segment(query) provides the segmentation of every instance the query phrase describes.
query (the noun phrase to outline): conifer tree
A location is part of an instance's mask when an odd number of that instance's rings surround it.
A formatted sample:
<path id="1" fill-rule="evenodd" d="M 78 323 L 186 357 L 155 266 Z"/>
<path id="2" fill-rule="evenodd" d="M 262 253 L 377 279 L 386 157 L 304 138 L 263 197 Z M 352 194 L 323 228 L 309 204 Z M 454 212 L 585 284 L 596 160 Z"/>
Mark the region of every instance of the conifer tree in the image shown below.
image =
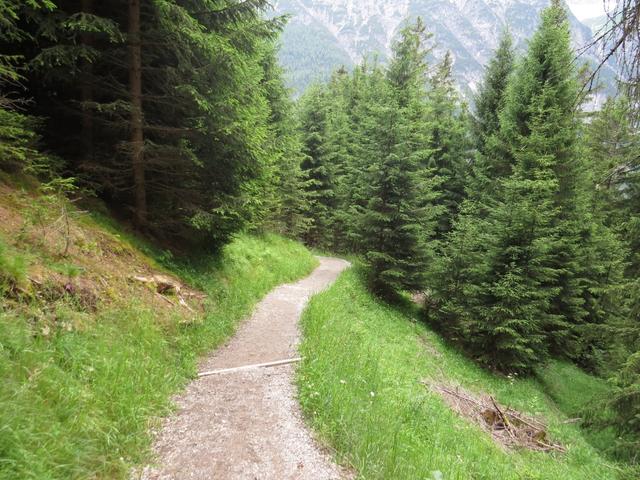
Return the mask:
<path id="1" fill-rule="evenodd" d="M 0 169 L 7 170 L 21 170 L 28 166 L 30 162 L 37 154 L 34 143 L 36 138 L 33 121 L 30 117 L 19 112 L 20 104 L 25 101 L 17 91 L 21 90 L 24 79 L 20 72 L 24 69 L 25 57 L 17 53 L 13 54 L 4 52 L 0 54 Z M 19 21 L 25 13 L 25 6 L 22 2 L 14 0 L 0 0 L 0 42 L 15 45 L 19 45 L 28 38 L 28 34 L 19 25 Z M 45 2 L 34 1 L 27 6 L 34 11 L 52 7 Z"/>
<path id="2" fill-rule="evenodd" d="M 508 176 L 512 173 L 512 165 L 508 162 L 509 158 L 501 148 L 505 145 L 499 140 L 500 123 L 499 116 L 504 107 L 506 98 L 505 93 L 515 65 L 515 54 L 510 32 L 506 31 L 502 35 L 498 48 L 487 66 L 484 78 L 475 100 L 475 114 L 472 120 L 473 133 L 477 152 L 471 170 L 467 187 L 467 193 L 473 202 L 477 203 L 478 209 L 475 214 L 482 215 L 486 213 L 480 206 L 491 209 L 492 199 L 498 196 L 495 188 L 499 188 L 499 179 Z"/>
<path id="3" fill-rule="evenodd" d="M 385 80 L 379 71 L 374 70 L 370 76 L 368 95 L 365 104 L 369 110 L 362 138 L 368 139 L 367 147 L 364 152 L 370 160 L 366 178 L 369 199 L 363 214 L 363 236 L 366 261 L 369 267 L 370 279 L 374 292 L 382 296 L 392 296 L 402 289 L 418 289 L 423 286 L 426 267 L 426 249 L 424 244 L 429 236 L 426 207 L 422 202 L 425 196 L 424 187 L 420 185 L 420 169 L 426 162 L 429 150 L 424 137 L 424 128 L 420 123 L 424 110 L 424 84 L 426 77 L 426 57 L 425 30 L 422 22 L 419 18 L 415 23 L 407 25 L 401 32 L 393 48 L 393 55 Z"/>
<path id="4" fill-rule="evenodd" d="M 368 106 L 369 115 L 365 129 L 370 140 L 366 148 L 369 154 L 370 163 L 366 175 L 369 199 L 363 213 L 362 226 L 363 247 L 370 277 L 371 287 L 376 294 L 390 298 L 399 290 L 420 288 L 422 271 L 420 262 L 421 236 L 420 226 L 415 217 L 416 213 L 415 205 L 417 190 L 415 182 L 417 165 L 400 150 L 401 136 L 405 133 L 394 97 L 388 85 L 381 76 L 373 74 L 371 87 L 373 95 Z"/>
<path id="5" fill-rule="evenodd" d="M 598 210 L 603 212 L 604 218 L 608 225 L 617 230 L 623 225 L 629 216 L 628 208 L 630 204 L 620 192 L 628 188 L 628 173 L 634 169 L 640 145 L 632 121 L 633 110 L 631 102 L 626 96 L 621 94 L 618 98 L 608 98 L 600 110 L 594 114 L 586 128 L 585 137 L 585 145 L 593 173 L 591 180 L 591 188 L 595 191 L 598 204 Z"/>
<path id="6" fill-rule="evenodd" d="M 632 119 L 637 114 L 628 98 L 622 94 L 617 98 L 608 100 L 600 111 L 595 114 L 587 127 L 586 140 L 589 158 L 593 166 L 594 176 L 592 180 L 596 194 L 597 206 L 607 227 L 618 234 L 621 241 L 617 251 L 608 250 L 609 254 L 625 255 L 625 278 L 620 282 L 623 286 L 613 300 L 622 311 L 617 317 L 611 318 L 609 311 L 605 311 L 609 328 L 604 332 L 599 331 L 600 336 L 593 343 L 598 347 L 604 341 L 608 350 L 606 357 L 607 363 L 602 371 L 612 376 L 612 384 L 616 387 L 610 398 L 606 399 L 605 406 L 615 414 L 607 424 L 613 426 L 618 434 L 616 449 L 624 455 L 634 456 L 639 447 L 640 424 L 637 420 L 640 409 L 640 210 L 640 155 L 640 137 Z"/>
<path id="7" fill-rule="evenodd" d="M 513 165 L 513 174 L 501 180 L 501 187 L 496 189 L 497 203 L 489 212 L 483 228 L 486 242 L 482 275 L 466 288 L 477 296 L 472 302 L 478 314 L 464 320 L 463 330 L 476 333 L 462 342 L 486 363 L 504 370 L 528 371 L 546 357 L 548 351 L 576 359 L 584 353 L 586 327 L 602 322 L 606 281 L 600 273 L 616 266 L 616 258 L 601 255 L 605 245 L 612 246 L 612 238 L 604 234 L 590 211 L 592 204 L 588 189 L 588 169 L 578 148 L 578 124 L 575 107 L 578 90 L 573 67 L 566 13 L 557 1 L 542 13 L 541 25 L 530 43 L 528 52 L 508 88 L 505 106 L 500 116 L 500 141 L 504 143 L 505 165 Z"/>
<path id="8" fill-rule="evenodd" d="M 475 113 L 472 124 L 477 149 L 482 153 L 486 153 L 489 147 L 490 139 L 498 133 L 500 126 L 499 115 L 504 106 L 506 89 L 515 64 L 515 56 L 512 37 L 507 29 L 502 35 L 498 47 L 486 68 L 483 81 L 475 98 Z"/>
<path id="9" fill-rule="evenodd" d="M 215 248 L 225 242 L 233 232 L 261 217 L 265 204 L 256 193 L 274 178 L 269 174 L 278 152 L 270 147 L 270 109 L 263 60 L 283 24 L 283 18 L 263 19 L 263 13 L 269 3 L 265 0 L 223 2 L 156 0 L 94 2 L 90 0 L 43 2 L 33 0 L 17 9 L 28 32 L 22 45 L 12 44 L 31 67 L 26 73 L 25 86 L 33 100 L 28 111 L 46 120 L 41 133 L 48 148 L 67 160 L 67 173 L 80 176 L 85 186 L 95 189 L 107 202 L 152 235 L 172 243 L 192 243 Z M 48 5 L 52 10 L 34 9 L 40 3 Z"/>
<path id="10" fill-rule="evenodd" d="M 477 334 L 469 330 L 473 318 L 480 316 L 480 308 L 489 301 L 484 295 L 482 286 L 488 279 L 486 246 L 490 240 L 484 236 L 488 230 L 486 216 L 499 202 L 500 173 L 507 174 L 504 170 L 493 168 L 502 158 L 498 151 L 499 114 L 504 106 L 506 89 L 514 64 L 514 55 L 510 35 L 505 32 L 493 57 L 490 61 L 476 99 L 476 114 L 472 122 L 477 152 L 466 182 L 466 198 L 462 203 L 458 219 L 453 221 L 453 229 L 439 248 L 440 253 L 433 263 L 431 270 L 432 301 L 439 306 L 437 316 L 427 312 L 437 322 L 438 328 L 458 342 Z"/>
<path id="11" fill-rule="evenodd" d="M 575 105 L 578 89 L 572 63 L 573 57 L 566 14 L 558 1 L 542 13 L 541 25 L 530 43 L 528 53 L 518 70 L 516 80 L 511 84 L 501 122 L 501 133 L 508 146 L 507 155 L 515 160 L 515 174 L 504 186 L 508 189 L 502 209 L 511 211 L 506 219 L 496 218 L 495 227 L 503 245 L 521 249 L 523 255 L 505 262 L 498 256 L 494 259 L 497 276 L 493 282 L 493 288 L 501 284 L 503 277 L 516 275 L 521 285 L 529 289 L 525 294 L 538 296 L 530 315 L 531 322 L 524 326 L 527 337 L 536 338 L 544 333 L 555 353 L 565 353 L 574 348 L 575 333 L 571 325 L 581 322 L 586 315 L 579 259 L 581 243 L 580 228 L 585 220 L 586 208 L 580 190 L 584 185 L 584 172 L 577 152 L 577 123 Z M 513 222 L 529 228 L 520 232 L 512 228 Z M 533 355 L 525 364 L 531 367 L 537 358 Z M 522 215 L 521 219 L 513 218 L 512 214 Z"/>
<path id="12" fill-rule="evenodd" d="M 311 224 L 305 236 L 306 241 L 313 245 L 326 248 L 330 246 L 333 235 L 333 217 L 336 206 L 335 189 L 335 176 L 334 167 L 329 161 L 326 155 L 327 128 L 329 109 L 329 101 L 326 88 L 317 84 L 308 90 L 301 102 L 300 113 L 300 124 L 303 134 L 303 156 L 302 169 L 308 180 L 309 213 Z"/>
<path id="13" fill-rule="evenodd" d="M 325 160 L 331 167 L 333 172 L 335 197 L 332 215 L 332 224 L 333 234 L 331 240 L 332 247 L 337 251 L 354 251 L 353 235 L 357 235 L 357 210 L 352 202 L 352 191 L 359 181 L 357 171 L 362 171 L 361 165 L 357 164 L 353 153 L 354 127 L 350 113 L 350 78 L 346 70 L 340 68 L 333 74 L 328 86 L 329 103 L 327 114 L 327 124 L 325 150 Z"/>
<path id="14" fill-rule="evenodd" d="M 449 232 L 465 197 L 465 187 L 467 183 L 470 166 L 471 150 L 471 138 L 469 134 L 469 121 L 465 107 L 460 102 L 453 83 L 451 55 L 448 53 L 429 80 L 428 107 L 428 128 L 430 154 L 426 166 L 433 169 L 440 180 L 439 196 L 435 204 L 441 207 L 437 228 L 437 235 L 441 240 Z"/>
<path id="15" fill-rule="evenodd" d="M 263 61 L 264 76 L 262 82 L 270 108 L 270 129 L 267 146 L 271 160 L 258 183 L 259 190 L 255 192 L 263 206 L 254 221 L 260 228 L 277 232 L 299 239 L 306 231 L 309 225 L 306 179 L 302 171 L 302 142 L 294 111 L 294 106 L 284 82 L 282 68 L 278 65 L 274 45 L 268 45 Z"/>

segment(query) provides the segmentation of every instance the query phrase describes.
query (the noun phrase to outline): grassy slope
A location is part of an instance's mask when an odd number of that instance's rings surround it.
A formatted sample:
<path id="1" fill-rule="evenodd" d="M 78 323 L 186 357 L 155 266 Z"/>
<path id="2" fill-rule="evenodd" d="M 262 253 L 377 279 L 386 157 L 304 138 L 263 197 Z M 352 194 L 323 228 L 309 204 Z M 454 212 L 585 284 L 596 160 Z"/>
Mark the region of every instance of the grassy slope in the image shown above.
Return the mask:
<path id="1" fill-rule="evenodd" d="M 585 439 L 576 425 L 561 423 L 568 418 L 560 409 L 572 410 L 594 388 L 589 382 L 579 381 L 571 394 L 566 386 L 556 385 L 555 393 L 563 400 L 559 406 L 545 392 L 550 389 L 534 379 L 510 379 L 493 375 L 479 368 L 443 342 L 440 337 L 421 324 L 414 321 L 416 313 L 411 308 L 404 312 L 375 301 L 367 292 L 355 270 L 345 273 L 331 289 L 313 298 L 303 318 L 304 338 L 302 353 L 307 360 L 300 367 L 298 379 L 303 408 L 311 423 L 325 440 L 334 447 L 342 461 L 351 465 L 366 479 L 558 479 L 569 480 L 633 478 L 605 460 Z M 497 446 L 484 431 L 451 411 L 437 395 L 430 392 L 419 381 L 426 378 L 462 385 L 472 391 L 491 393 L 502 403 L 548 419 L 552 438 L 568 446 L 568 454 L 549 454 L 527 451 L 508 452 Z M 548 371 L 551 380 L 562 381 L 579 373 L 574 368 L 559 364 Z"/>
<path id="2" fill-rule="evenodd" d="M 150 442 L 149 427 L 172 408 L 169 399 L 195 372 L 197 356 L 219 344 L 233 332 L 238 321 L 249 312 L 254 304 L 275 285 L 298 278 L 311 271 L 317 262 L 304 247 L 276 236 L 240 236 L 216 258 L 201 258 L 196 266 L 179 265 L 162 271 L 172 273 L 208 295 L 202 313 L 194 316 L 178 306 L 174 307 L 143 288 L 125 281 L 132 273 L 160 271 L 158 263 L 141 252 L 141 242 L 87 215 L 72 221 L 73 248 L 68 258 L 59 259 L 57 243 L 44 244 L 25 232 L 23 215 L 34 197 L 13 191 L 10 202 L 1 202 L 0 249 L 0 293 L 5 290 L 0 305 L 0 429 L 0 479 L 89 478 L 127 478 L 131 466 L 145 460 Z M 45 287 L 35 295 L 7 294 L 7 277 L 22 282 L 35 275 L 55 292 L 56 282 L 69 281 L 76 285 L 87 284 L 98 296 L 97 309 L 87 308 L 72 295 L 47 296 Z"/>

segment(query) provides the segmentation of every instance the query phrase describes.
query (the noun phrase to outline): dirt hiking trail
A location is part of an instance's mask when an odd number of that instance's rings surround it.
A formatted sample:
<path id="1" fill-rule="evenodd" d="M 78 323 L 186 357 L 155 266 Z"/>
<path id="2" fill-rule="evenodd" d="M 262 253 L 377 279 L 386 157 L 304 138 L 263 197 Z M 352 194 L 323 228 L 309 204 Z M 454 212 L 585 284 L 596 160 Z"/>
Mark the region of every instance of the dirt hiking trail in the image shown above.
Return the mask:
<path id="1" fill-rule="evenodd" d="M 157 456 L 156 465 L 149 466 L 133 477 L 145 480 L 193 479 L 284 480 L 328 480 L 349 478 L 349 474 L 333 463 L 331 456 L 317 444 L 303 422 L 297 401 L 293 377 L 295 365 L 285 365 L 272 368 L 262 368 L 202 377 L 192 382 L 176 400 L 178 411 L 166 420 L 154 443 L 154 450 Z M 300 335 L 297 323 L 310 296 L 328 287 L 350 263 L 339 259 L 319 257 L 320 265 L 310 276 L 296 283 L 277 287 L 259 303 L 251 317 L 242 324 L 237 333 L 228 343 L 201 362 L 199 371 L 204 371 L 277 361 L 295 357 Z"/>

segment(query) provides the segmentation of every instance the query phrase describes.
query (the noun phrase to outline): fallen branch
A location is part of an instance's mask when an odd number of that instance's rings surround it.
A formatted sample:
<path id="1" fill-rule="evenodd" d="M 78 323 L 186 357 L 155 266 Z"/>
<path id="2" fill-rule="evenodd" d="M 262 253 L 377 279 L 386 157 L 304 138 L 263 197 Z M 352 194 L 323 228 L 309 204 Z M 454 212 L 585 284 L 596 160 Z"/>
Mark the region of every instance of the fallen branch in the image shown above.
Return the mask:
<path id="1" fill-rule="evenodd" d="M 210 371 L 198 373 L 198 377 L 202 377 L 235 372 L 240 371 L 262 368 L 266 368 L 290 364 L 299 362 L 303 359 L 299 357 L 295 358 L 272 362 L 229 368 Z"/>
<path id="2" fill-rule="evenodd" d="M 179 304 L 188 310 L 192 313 L 196 313 L 186 302 L 183 297 L 179 297 Z"/>
<path id="3" fill-rule="evenodd" d="M 548 444 L 543 442 L 539 440 L 536 440 L 536 443 L 541 447 L 542 447 L 544 451 L 557 451 L 562 453 L 566 453 L 566 448 L 558 444 Z"/>
<path id="4" fill-rule="evenodd" d="M 490 399 L 495 410 L 498 414 L 504 426 L 504 429 L 512 439 L 516 440 L 516 436 L 511 428 L 511 424 L 507 417 L 498 405 L 493 396 L 489 396 Z"/>
<path id="5" fill-rule="evenodd" d="M 176 305 L 175 303 L 170 300 L 170 299 L 163 295 L 157 292 L 155 292 L 155 295 L 162 299 L 171 305 L 175 307 Z"/>
<path id="6" fill-rule="evenodd" d="M 476 422 L 480 427 L 489 432 L 495 441 L 506 447 L 522 447 L 545 452 L 555 451 L 560 452 L 566 452 L 566 448 L 559 444 L 551 442 L 548 438 L 548 430 L 546 425 L 538 419 L 531 417 L 513 409 L 499 404 L 492 395 L 476 396 L 459 386 L 451 387 L 425 379 L 421 383 L 442 396 L 448 405 L 459 414 Z"/>
<path id="7" fill-rule="evenodd" d="M 533 419 L 526 419 L 518 412 L 510 408 L 509 408 L 506 413 L 510 417 L 514 418 L 518 422 L 527 426 L 534 429 L 541 430 L 546 430 L 546 425 Z"/>
<path id="8" fill-rule="evenodd" d="M 583 419 L 578 417 L 579 418 L 574 418 L 568 419 L 560 423 L 565 424 L 569 424 L 578 423 L 582 421 L 583 421 Z"/>

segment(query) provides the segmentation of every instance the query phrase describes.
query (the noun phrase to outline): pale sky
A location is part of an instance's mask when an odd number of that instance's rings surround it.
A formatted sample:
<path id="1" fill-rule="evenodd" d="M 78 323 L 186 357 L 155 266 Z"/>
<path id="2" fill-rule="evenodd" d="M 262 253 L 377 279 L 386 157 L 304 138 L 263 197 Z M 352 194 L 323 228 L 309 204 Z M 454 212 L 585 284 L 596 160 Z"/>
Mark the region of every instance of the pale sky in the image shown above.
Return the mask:
<path id="1" fill-rule="evenodd" d="M 590 19 L 605 14 L 605 9 L 611 10 L 615 4 L 615 0 L 565 0 L 576 17 L 580 20 Z"/>

